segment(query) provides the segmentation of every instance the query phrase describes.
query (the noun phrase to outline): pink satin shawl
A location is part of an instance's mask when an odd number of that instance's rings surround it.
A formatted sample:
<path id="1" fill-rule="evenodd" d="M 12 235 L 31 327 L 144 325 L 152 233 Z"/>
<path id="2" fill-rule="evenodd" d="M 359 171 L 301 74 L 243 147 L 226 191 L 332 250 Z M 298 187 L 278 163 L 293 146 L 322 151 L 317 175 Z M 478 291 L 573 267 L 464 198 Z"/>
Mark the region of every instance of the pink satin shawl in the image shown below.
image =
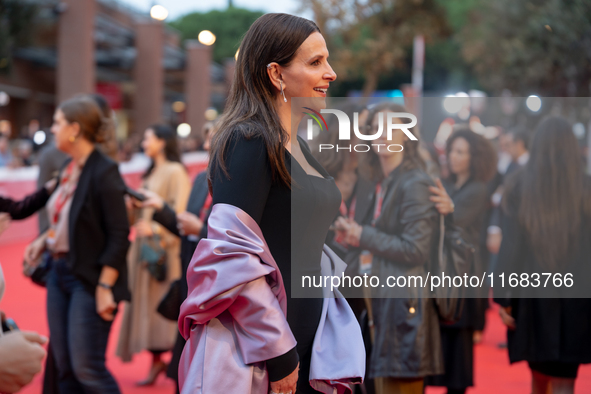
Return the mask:
<path id="1" fill-rule="evenodd" d="M 215 204 L 208 220 L 208 237 L 200 241 L 188 269 L 187 276 L 189 295 L 181 307 L 178 329 L 187 341 L 179 364 L 179 382 L 182 394 L 221 393 L 268 394 L 269 383 L 264 361 L 285 354 L 297 345 L 286 319 L 286 295 L 281 274 L 258 225 L 246 212 L 227 204 Z M 360 330 L 353 314 L 343 298 L 325 298 L 321 321 L 314 340 L 311 364 L 310 381 L 314 388 L 324 393 L 352 393 L 348 383 L 360 383 L 365 372 L 365 353 Z M 344 263 L 326 246 L 323 255 L 323 273 L 344 270 Z"/>

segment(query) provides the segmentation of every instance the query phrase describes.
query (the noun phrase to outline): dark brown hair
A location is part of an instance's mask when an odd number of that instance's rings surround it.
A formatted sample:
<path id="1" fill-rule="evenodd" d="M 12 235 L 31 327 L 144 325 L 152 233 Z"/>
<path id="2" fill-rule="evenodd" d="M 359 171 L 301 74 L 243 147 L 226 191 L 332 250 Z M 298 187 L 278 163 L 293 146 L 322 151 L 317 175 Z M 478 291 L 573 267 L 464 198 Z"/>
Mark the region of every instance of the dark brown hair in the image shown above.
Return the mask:
<path id="1" fill-rule="evenodd" d="M 116 131 L 115 127 L 111 127 L 108 131 L 104 136 L 105 141 L 101 143 L 97 146 L 102 152 L 111 158 L 116 161 L 118 160 L 118 143 L 116 135 Z M 113 112 L 108 102 L 105 97 L 100 94 L 91 94 L 90 96 L 97 104 L 101 110 L 103 117 L 108 119 L 112 119 Z"/>
<path id="2" fill-rule="evenodd" d="M 359 161 L 359 173 L 368 179 L 377 182 L 383 181 L 384 176 L 377 153 L 371 149 L 366 153 L 361 154 Z M 425 170 L 425 163 L 419 153 L 419 141 L 406 140 L 403 144 L 403 160 L 401 164 L 403 170 L 408 170 L 418 168 Z M 403 105 L 390 102 L 385 102 L 370 108 L 370 112 L 367 119 L 367 126 L 371 125 L 375 116 L 382 112 L 409 112 Z M 417 127 L 407 129 L 418 138 L 419 133 Z M 404 123 L 410 123 L 409 118 L 399 119 Z"/>
<path id="3" fill-rule="evenodd" d="M 66 120 L 70 123 L 77 123 L 80 128 L 80 135 L 87 140 L 93 143 L 103 143 L 114 127 L 113 120 L 104 117 L 101 110 L 94 100 L 89 96 L 83 95 L 72 98 L 61 103 L 58 109 L 62 111 Z"/>
<path id="4" fill-rule="evenodd" d="M 585 175 L 577 141 L 569 122 L 563 118 L 554 116 L 546 118 L 538 125 L 532 140 L 529 160 L 520 173 L 517 173 L 507 191 L 510 196 L 518 187 L 521 192 L 517 215 L 529 238 L 536 257 L 545 269 L 559 270 L 567 264 L 572 251 L 577 249 L 577 243 L 579 236 L 582 217 L 591 215 L 591 197 L 589 191 L 589 179 Z"/>
<path id="5" fill-rule="evenodd" d="M 285 165 L 285 144 L 289 138 L 288 131 L 283 129 L 275 105 L 275 89 L 267 74 L 267 63 L 276 62 L 282 66 L 288 66 L 305 40 L 314 32 L 319 32 L 317 25 L 312 21 L 292 15 L 271 13 L 262 16 L 256 20 L 246 33 L 240 46 L 234 76 L 225 110 L 220 120 L 218 130 L 212 138 L 212 143 L 208 179 L 211 187 L 212 177 L 216 168 L 221 169 L 225 175 L 229 176 L 225 164 L 225 158 L 230 141 L 239 135 L 248 138 L 259 136 L 264 140 L 272 171 L 273 180 L 279 180 L 291 188 L 291 176 Z"/>
<path id="6" fill-rule="evenodd" d="M 164 152 L 165 156 L 168 161 L 181 163 L 181 156 L 178 144 L 177 134 L 168 126 L 160 124 L 155 124 L 147 128 L 147 130 L 152 130 L 157 139 L 165 141 Z M 151 164 L 147 171 L 143 174 L 142 178 L 146 178 L 150 175 L 154 168 L 155 164 L 153 160 L 152 160 Z"/>
<path id="7" fill-rule="evenodd" d="M 476 181 L 487 182 L 496 174 L 497 155 L 492 145 L 485 137 L 470 130 L 468 125 L 459 125 L 448 139 L 446 145 L 446 155 L 448 158 L 455 140 L 459 138 L 466 140 L 469 146 L 470 160 L 470 164 L 469 169 L 471 178 Z M 448 161 L 449 177 L 452 182 L 456 182 L 456 175 L 452 173 L 449 167 L 449 159 Z"/>

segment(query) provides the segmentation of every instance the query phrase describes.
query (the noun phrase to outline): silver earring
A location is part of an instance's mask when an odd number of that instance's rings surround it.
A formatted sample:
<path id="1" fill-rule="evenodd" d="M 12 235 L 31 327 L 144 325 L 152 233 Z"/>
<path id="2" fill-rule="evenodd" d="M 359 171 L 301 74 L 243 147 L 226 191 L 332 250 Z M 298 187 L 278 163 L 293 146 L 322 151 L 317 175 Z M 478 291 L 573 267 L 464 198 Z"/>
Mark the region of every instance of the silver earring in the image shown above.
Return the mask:
<path id="1" fill-rule="evenodd" d="M 282 82 L 280 79 L 281 92 L 283 96 L 284 102 L 287 102 L 287 100 L 285 96 L 282 84 Z"/>

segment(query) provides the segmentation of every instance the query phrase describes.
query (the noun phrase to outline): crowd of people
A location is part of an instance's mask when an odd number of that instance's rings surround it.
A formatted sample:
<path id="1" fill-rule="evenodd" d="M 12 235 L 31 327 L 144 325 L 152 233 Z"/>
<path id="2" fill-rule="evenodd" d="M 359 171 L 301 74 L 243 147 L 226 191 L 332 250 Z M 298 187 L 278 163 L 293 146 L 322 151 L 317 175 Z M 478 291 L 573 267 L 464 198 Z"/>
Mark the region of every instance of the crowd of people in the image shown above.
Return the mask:
<path id="1" fill-rule="evenodd" d="M 394 298 L 384 288 L 363 288 L 334 295 L 315 287 L 306 299 L 291 296 L 301 277 L 334 274 L 424 277 L 436 261 L 443 224 L 460 228 L 475 253 L 467 273 L 480 276 L 485 272 L 575 272 L 589 278 L 591 218 L 591 182 L 583 167 L 570 123 L 558 116 L 542 119 L 535 130 L 511 129 L 492 142 L 466 125 L 456 125 L 441 155 L 431 154 L 425 140 L 413 141 L 402 128 L 383 134 L 368 152 L 321 152 L 315 147 L 339 139 L 334 123 L 310 145 L 296 134 L 303 115 L 295 116 L 291 108 L 293 98 L 304 98 L 315 111 L 325 107 L 326 90 L 337 77 L 330 65 L 325 40 L 313 21 L 285 14 L 265 14 L 253 24 L 242 40 L 233 83 L 223 116 L 205 128 L 204 148 L 210 152 L 209 169 L 196 177 L 192 185 L 181 158 L 176 132 L 164 125 L 151 125 L 144 133 L 141 148 L 150 161 L 139 191 L 127 188 L 118 170 L 112 113 L 99 96 L 77 96 L 58 105 L 52 128 L 56 148 L 46 156 L 38 191 L 19 202 L 0 197 L 0 228 L 45 208 L 40 235 L 25 250 L 26 272 L 47 287 L 47 311 L 50 335 L 47 353 L 42 346 L 48 340 L 34 333 L 12 331 L 0 336 L 0 392 L 15 392 L 32 380 L 45 358 L 45 393 L 120 393 L 120 387 L 105 365 L 105 352 L 114 317 L 124 307 L 117 354 L 124 362 L 140 351 L 150 351 L 153 361 L 141 386 L 152 385 L 162 372 L 176 380 L 179 393 L 379 393 L 423 393 L 426 386 L 444 386 L 449 394 L 461 394 L 474 384 L 474 345 L 481 340 L 489 304 L 488 289 L 463 301 L 461 311 L 454 320 L 444 319 L 428 288 L 399 288 Z M 532 299 L 495 291 L 494 296 L 507 329 L 510 362 L 529 362 L 533 394 L 573 393 L 579 364 L 591 362 L 591 299 Z M 403 105 L 387 102 L 371 106 L 351 105 L 341 108 L 352 120 L 356 112 L 367 133 L 387 128 L 388 113 L 409 113 Z M 398 144 L 401 151 L 379 150 L 379 144 Z M 173 351 L 168 366 L 161 355 Z M 0 270 L 0 298 L 4 287 Z M 408 129 L 419 137 L 417 126 Z"/>

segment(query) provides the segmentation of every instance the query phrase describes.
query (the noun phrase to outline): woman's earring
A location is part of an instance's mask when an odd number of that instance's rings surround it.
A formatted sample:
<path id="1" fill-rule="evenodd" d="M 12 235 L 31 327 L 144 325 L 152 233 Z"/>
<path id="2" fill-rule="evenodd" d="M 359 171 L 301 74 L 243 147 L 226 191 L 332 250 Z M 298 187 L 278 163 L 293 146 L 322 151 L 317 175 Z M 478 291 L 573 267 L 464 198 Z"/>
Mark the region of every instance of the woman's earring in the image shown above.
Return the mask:
<path id="1" fill-rule="evenodd" d="M 282 82 L 280 79 L 281 92 L 283 96 L 284 102 L 287 102 L 287 100 L 285 96 L 284 91 L 282 84 Z"/>
<path id="2" fill-rule="evenodd" d="M 75 142 L 76 138 L 75 136 L 70 136 L 69 139 L 70 142 L 73 143 Z"/>

